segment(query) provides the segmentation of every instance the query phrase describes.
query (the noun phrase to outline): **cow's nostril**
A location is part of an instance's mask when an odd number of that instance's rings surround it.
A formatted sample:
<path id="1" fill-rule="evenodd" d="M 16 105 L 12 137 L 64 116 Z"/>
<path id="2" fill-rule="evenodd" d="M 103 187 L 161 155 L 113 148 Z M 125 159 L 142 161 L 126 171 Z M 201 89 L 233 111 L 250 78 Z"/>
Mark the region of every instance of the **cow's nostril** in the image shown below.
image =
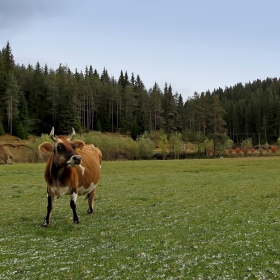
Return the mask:
<path id="1" fill-rule="evenodd" d="M 72 157 L 74 161 L 80 161 L 81 160 L 81 156 L 74 156 Z"/>

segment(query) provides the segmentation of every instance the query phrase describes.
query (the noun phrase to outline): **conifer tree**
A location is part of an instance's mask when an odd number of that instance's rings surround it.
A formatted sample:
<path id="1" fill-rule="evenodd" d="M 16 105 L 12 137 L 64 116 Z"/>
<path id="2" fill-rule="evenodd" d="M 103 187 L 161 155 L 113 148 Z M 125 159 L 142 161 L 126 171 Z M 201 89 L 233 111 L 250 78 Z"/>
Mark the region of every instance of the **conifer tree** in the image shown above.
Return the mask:
<path id="1" fill-rule="evenodd" d="M 149 97 L 144 85 L 139 75 L 137 75 L 134 85 L 135 99 L 135 112 L 136 126 L 135 131 L 136 136 L 142 135 L 145 131 L 149 132 L 150 131 L 149 120 L 149 116 L 148 112 L 149 106 Z"/>
<path id="2" fill-rule="evenodd" d="M 6 45 L 2 50 L 3 60 L 4 58 L 4 63 L 6 68 L 6 72 L 9 73 L 9 72 L 14 70 L 15 64 L 14 58 L 13 56 L 11 47 L 9 41 L 8 41 Z"/>
<path id="3" fill-rule="evenodd" d="M 71 100 L 71 96 L 69 94 L 65 93 L 63 97 L 63 102 L 60 102 L 58 110 L 57 125 L 57 132 L 60 134 L 64 134 L 66 135 L 70 133 L 73 127 L 77 133 L 81 133 L 81 127 L 77 113 L 75 109 Z"/>
<path id="4" fill-rule="evenodd" d="M 210 93 L 208 92 L 207 96 L 203 91 L 200 96 L 195 98 L 194 101 L 195 101 L 194 106 L 195 117 L 196 119 L 197 130 L 203 134 L 203 136 L 206 136 L 207 125 L 208 121 L 209 113 L 209 105 L 209 99 Z"/>
<path id="5" fill-rule="evenodd" d="M 0 50 L 0 100 L 3 99 L 3 98 L 6 93 L 7 87 L 7 82 L 8 72 L 7 74 L 4 58 L 2 53 Z M 3 102 L 0 102 L 0 110 L 1 122 L 3 121 L 4 117 L 4 112 L 5 106 Z"/>
<path id="6" fill-rule="evenodd" d="M 118 80 L 118 84 L 122 86 L 123 88 L 125 85 L 125 81 L 122 69 Z"/>
<path id="7" fill-rule="evenodd" d="M 164 119 L 162 117 L 162 103 L 161 105 L 162 99 L 162 94 L 160 89 L 157 83 L 155 83 L 152 89 L 149 90 L 150 103 L 149 110 L 149 114 L 150 128 L 155 131 L 161 128 L 164 123 Z"/>
<path id="8" fill-rule="evenodd" d="M 17 108 L 19 101 L 19 88 L 13 72 L 9 72 L 8 75 L 7 85 L 6 94 L 5 94 L 3 99 L 6 106 L 6 110 L 7 118 L 8 123 L 7 124 L 9 132 L 12 136 L 13 132 L 13 121 L 18 114 L 18 106 Z"/>
<path id="9" fill-rule="evenodd" d="M 211 99 L 210 112 L 210 126 L 211 128 L 209 132 L 211 137 L 214 141 L 215 145 L 215 147 L 220 144 L 224 143 L 226 139 L 226 133 L 227 131 L 225 127 L 226 123 L 224 120 L 225 111 L 221 106 L 220 99 L 219 101 L 219 96 L 216 94 L 214 94 Z"/>
<path id="10" fill-rule="evenodd" d="M 135 84 L 135 79 L 133 71 L 132 73 L 130 81 L 130 83 L 133 87 Z"/>

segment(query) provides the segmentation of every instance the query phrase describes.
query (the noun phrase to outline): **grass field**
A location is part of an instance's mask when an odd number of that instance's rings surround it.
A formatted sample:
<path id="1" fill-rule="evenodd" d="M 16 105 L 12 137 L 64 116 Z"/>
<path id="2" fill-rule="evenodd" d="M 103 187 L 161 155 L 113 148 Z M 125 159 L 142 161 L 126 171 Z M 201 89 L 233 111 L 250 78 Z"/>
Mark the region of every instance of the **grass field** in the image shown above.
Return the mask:
<path id="1" fill-rule="evenodd" d="M 280 279 L 280 157 L 264 158 L 251 158 L 188 160 L 103 162 L 102 173 L 95 203 L 95 215 L 86 215 L 87 205 L 82 195 L 78 199 L 78 213 L 82 224 L 76 225 L 72 224 L 72 212 L 69 205 L 69 195 L 56 200 L 50 228 L 41 228 L 46 212 L 47 197 L 43 176 L 44 164 L 22 164 L 0 166 L 0 279 Z"/>

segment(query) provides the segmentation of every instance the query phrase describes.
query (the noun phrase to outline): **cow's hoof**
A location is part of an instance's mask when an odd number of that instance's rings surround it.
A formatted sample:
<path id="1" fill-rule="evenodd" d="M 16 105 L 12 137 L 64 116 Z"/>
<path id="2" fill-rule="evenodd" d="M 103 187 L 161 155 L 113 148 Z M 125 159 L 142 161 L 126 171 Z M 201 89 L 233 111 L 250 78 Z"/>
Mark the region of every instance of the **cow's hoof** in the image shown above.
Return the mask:
<path id="1" fill-rule="evenodd" d="M 48 227 L 49 225 L 45 220 L 44 223 L 40 226 L 43 227 Z"/>
<path id="2" fill-rule="evenodd" d="M 88 214 L 90 214 L 94 213 L 94 209 L 90 207 L 87 211 Z"/>
<path id="3" fill-rule="evenodd" d="M 74 224 L 79 224 L 81 222 L 78 220 L 74 220 Z"/>

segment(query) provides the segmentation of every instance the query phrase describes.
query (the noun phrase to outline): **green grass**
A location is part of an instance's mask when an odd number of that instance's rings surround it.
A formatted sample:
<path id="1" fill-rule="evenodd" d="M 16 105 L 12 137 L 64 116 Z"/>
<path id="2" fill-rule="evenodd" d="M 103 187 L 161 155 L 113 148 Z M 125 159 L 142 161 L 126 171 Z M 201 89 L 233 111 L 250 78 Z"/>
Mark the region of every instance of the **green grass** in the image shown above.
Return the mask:
<path id="1" fill-rule="evenodd" d="M 87 205 L 82 195 L 78 199 L 78 213 L 82 224 L 76 225 L 72 224 L 72 212 L 69 205 L 69 195 L 56 200 L 50 228 L 40 228 L 46 213 L 46 190 L 43 178 L 44 164 L 21 164 L 0 166 L 0 279 L 280 279 L 280 250 L 279 243 L 280 221 L 280 157 L 266 158 L 248 158 L 193 160 L 104 162 L 102 166 L 102 175 L 95 202 L 95 215 L 86 215 Z"/>

